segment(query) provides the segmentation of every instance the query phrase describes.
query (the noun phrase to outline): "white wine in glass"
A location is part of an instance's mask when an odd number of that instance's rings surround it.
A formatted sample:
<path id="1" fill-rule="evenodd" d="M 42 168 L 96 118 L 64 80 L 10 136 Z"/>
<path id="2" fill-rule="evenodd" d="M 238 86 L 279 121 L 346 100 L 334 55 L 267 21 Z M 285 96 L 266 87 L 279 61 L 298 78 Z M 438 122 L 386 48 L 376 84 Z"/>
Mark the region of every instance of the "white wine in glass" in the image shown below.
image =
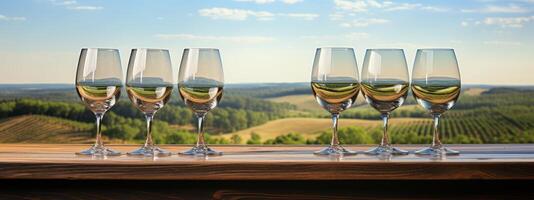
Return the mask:
<path id="1" fill-rule="evenodd" d="M 192 48 L 188 49 L 184 49 L 179 72 L 179 79 L 178 84 L 179 92 L 184 102 L 194 113 L 197 119 L 197 141 L 192 149 L 178 153 L 182 155 L 202 156 L 215 155 L 222 155 L 222 152 L 211 149 L 205 142 L 203 127 L 204 118 L 208 112 L 217 106 L 222 97 L 224 82 L 224 76 L 219 49 L 203 48 Z"/>
<path id="2" fill-rule="evenodd" d="M 439 121 L 442 114 L 453 107 L 460 94 L 461 88 L 461 78 L 455 53 L 453 49 L 418 49 L 417 51 L 412 74 L 412 92 L 419 105 L 429 111 L 433 118 L 433 123 L 434 129 L 432 143 L 430 147 L 419 150 L 414 153 L 421 155 L 441 156 L 444 155 L 458 155 L 459 152 L 443 146 L 440 135 L 439 128 Z"/>
<path id="3" fill-rule="evenodd" d="M 172 153 L 155 145 L 152 136 L 152 124 L 154 116 L 169 100 L 173 89 L 172 68 L 169 51 L 162 49 L 148 49 L 142 48 L 140 49 L 133 49 L 131 53 L 128 68 L 126 84 L 128 95 L 134 106 L 138 109 L 145 115 L 146 125 L 146 140 L 143 146 L 133 151 L 128 153 L 128 155 L 157 157 L 158 156 L 168 156 Z"/>
<path id="4" fill-rule="evenodd" d="M 131 85 L 127 87 L 127 91 L 130 98 L 132 102 L 141 112 L 146 113 L 155 113 L 165 105 L 169 101 L 173 87 L 172 85 L 166 85 L 164 84 L 148 86 L 142 85 L 131 84 Z"/>
<path id="5" fill-rule="evenodd" d="M 221 100 L 223 92 L 223 86 L 220 86 L 221 84 L 214 81 L 212 85 L 206 84 L 184 83 L 179 86 L 179 92 L 183 99 L 186 105 L 192 109 L 196 113 L 206 113 L 217 106 L 218 102 Z"/>
<path id="6" fill-rule="evenodd" d="M 357 153 L 341 146 L 337 132 L 339 116 L 341 112 L 351 107 L 355 102 L 360 89 L 358 70 L 353 48 L 319 48 L 316 50 L 311 79 L 311 87 L 316 100 L 322 107 L 332 115 L 333 129 L 333 134 L 330 146 L 319 151 L 313 152 L 317 155 L 351 155 Z"/>
<path id="7" fill-rule="evenodd" d="M 76 90 L 82 101 L 96 116 L 96 140 L 94 145 L 89 149 L 76 153 L 79 155 L 106 156 L 114 156 L 122 154 L 104 146 L 102 138 L 101 127 L 102 119 L 104 115 L 110 108 L 114 106 L 120 96 L 123 79 L 122 69 L 118 50 L 114 49 L 84 48 L 81 51 L 77 69 L 76 82 Z"/>
<path id="8" fill-rule="evenodd" d="M 368 49 L 366 52 L 363 66 L 361 83 L 364 96 L 369 105 L 379 112 L 383 121 L 383 134 L 380 144 L 376 147 L 364 152 L 367 154 L 388 156 L 391 155 L 405 155 L 409 152 L 392 146 L 390 140 L 387 130 L 390 113 L 402 105 L 406 98 L 409 87 L 409 76 L 404 51 L 401 49 Z"/>

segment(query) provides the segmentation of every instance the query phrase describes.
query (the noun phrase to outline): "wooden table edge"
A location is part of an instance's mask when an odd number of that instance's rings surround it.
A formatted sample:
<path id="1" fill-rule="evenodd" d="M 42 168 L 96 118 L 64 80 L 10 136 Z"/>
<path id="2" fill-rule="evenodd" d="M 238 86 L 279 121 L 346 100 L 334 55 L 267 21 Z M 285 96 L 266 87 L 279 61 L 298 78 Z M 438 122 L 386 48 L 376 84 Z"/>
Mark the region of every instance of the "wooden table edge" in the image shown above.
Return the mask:
<path id="1" fill-rule="evenodd" d="M 519 179 L 534 180 L 534 162 L 507 162 L 503 163 L 493 162 L 397 162 L 283 162 L 276 163 L 252 162 L 241 163 L 237 162 L 199 162 L 138 164 L 96 163 L 52 163 L 0 162 L 0 179 L 47 179 L 70 180 L 472 180 L 479 179 L 498 180 Z"/>

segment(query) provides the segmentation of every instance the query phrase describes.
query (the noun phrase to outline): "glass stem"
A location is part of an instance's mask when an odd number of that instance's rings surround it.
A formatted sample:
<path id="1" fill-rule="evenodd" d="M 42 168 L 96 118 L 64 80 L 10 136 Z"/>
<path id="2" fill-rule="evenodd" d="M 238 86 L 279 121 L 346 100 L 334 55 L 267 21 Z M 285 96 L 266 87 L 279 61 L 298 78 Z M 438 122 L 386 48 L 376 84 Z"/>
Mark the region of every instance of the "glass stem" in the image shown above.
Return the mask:
<path id="1" fill-rule="evenodd" d="M 197 114 L 197 140 L 196 147 L 202 147 L 202 148 L 206 146 L 205 143 L 203 127 L 203 123 L 205 115 L 206 114 Z"/>
<path id="2" fill-rule="evenodd" d="M 94 146 L 99 148 L 103 147 L 103 141 L 101 137 L 101 129 L 102 119 L 104 114 L 102 113 L 97 113 L 95 114 L 96 118 L 96 137 Z"/>
<path id="3" fill-rule="evenodd" d="M 338 126 L 339 113 L 335 113 L 333 114 L 332 115 L 333 129 L 333 133 L 331 142 L 331 146 L 339 146 L 340 142 L 339 141 L 338 134 L 337 130 Z"/>
<path id="4" fill-rule="evenodd" d="M 387 134 L 388 128 L 389 113 L 383 113 L 382 112 L 381 117 L 383 121 L 383 135 L 381 141 L 380 146 L 390 146 L 389 137 L 388 132 Z"/>
<path id="5" fill-rule="evenodd" d="M 440 140 L 439 125 L 440 114 L 433 114 L 433 120 L 434 130 L 432 142 L 432 148 L 441 148 L 442 144 Z"/>
<path id="6" fill-rule="evenodd" d="M 152 138 L 152 128 L 153 114 L 145 114 L 146 122 L 146 128 L 147 132 L 146 139 L 144 146 L 145 147 L 152 147 L 154 146 Z"/>

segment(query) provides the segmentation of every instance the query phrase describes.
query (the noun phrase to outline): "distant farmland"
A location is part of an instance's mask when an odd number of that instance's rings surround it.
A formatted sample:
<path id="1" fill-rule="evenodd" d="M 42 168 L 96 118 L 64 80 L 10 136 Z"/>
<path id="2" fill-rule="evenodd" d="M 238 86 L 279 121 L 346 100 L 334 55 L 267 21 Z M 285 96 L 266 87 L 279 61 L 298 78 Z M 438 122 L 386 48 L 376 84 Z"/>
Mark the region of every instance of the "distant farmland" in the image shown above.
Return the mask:
<path id="1" fill-rule="evenodd" d="M 233 134 L 238 135 L 243 139 L 242 143 L 251 138 L 250 135 L 253 132 L 261 136 L 262 141 L 274 138 L 282 134 L 286 134 L 292 132 L 302 134 L 307 139 L 314 139 L 323 131 L 331 131 L 332 122 L 331 119 L 305 118 L 285 118 L 287 119 L 282 119 L 271 121 L 265 124 L 229 134 L 224 134 L 222 137 L 229 139 Z M 377 120 L 344 119 L 342 117 L 339 122 L 339 127 L 358 126 L 368 129 L 380 126 L 381 121 Z M 400 119 L 391 119 L 391 125 L 394 126 L 406 124 L 414 122 L 424 122 L 425 120 L 421 119 L 404 118 Z"/>
<path id="2" fill-rule="evenodd" d="M 279 144 L 299 144 L 319 142 L 328 142 L 331 132 L 331 121 L 329 114 L 316 103 L 307 83 L 276 84 L 242 84 L 229 86 L 219 106 L 209 113 L 206 119 L 206 129 L 209 135 L 208 141 L 213 144 L 230 144 L 237 141 L 242 144 L 248 141 L 252 132 L 261 138 L 254 144 L 275 141 Z M 49 88 L 57 86 L 47 86 L 41 89 L 39 85 L 0 87 L 0 143 L 93 143 L 94 117 L 75 96 L 71 87 Z M 534 88 L 529 86 L 512 87 L 466 86 L 454 108 L 443 115 L 439 131 L 443 136 L 443 141 L 449 143 L 534 143 Z M 167 105 L 157 113 L 153 131 L 154 138 L 158 143 L 179 144 L 191 144 L 195 142 L 195 120 L 191 112 L 175 94 Z M 417 104 L 412 96 L 408 96 L 405 104 L 392 113 L 389 132 L 393 143 L 429 143 L 432 135 L 432 121 L 428 113 Z M 146 132 L 143 116 L 124 96 L 105 116 L 103 122 L 103 133 L 107 143 L 143 143 Z M 362 140 L 351 140 L 355 143 L 377 143 L 381 132 L 381 123 L 378 112 L 366 104 L 360 93 L 357 105 L 341 114 L 339 130 L 349 138 L 358 138 Z M 285 137 L 289 132 L 299 136 L 292 141 L 291 137 Z"/>
<path id="3" fill-rule="evenodd" d="M 24 115 L 5 119 L 0 122 L 0 142 L 5 143 L 87 143 L 92 141 L 91 132 L 92 128 L 92 124 L 82 123 L 53 117 L 37 115 Z"/>

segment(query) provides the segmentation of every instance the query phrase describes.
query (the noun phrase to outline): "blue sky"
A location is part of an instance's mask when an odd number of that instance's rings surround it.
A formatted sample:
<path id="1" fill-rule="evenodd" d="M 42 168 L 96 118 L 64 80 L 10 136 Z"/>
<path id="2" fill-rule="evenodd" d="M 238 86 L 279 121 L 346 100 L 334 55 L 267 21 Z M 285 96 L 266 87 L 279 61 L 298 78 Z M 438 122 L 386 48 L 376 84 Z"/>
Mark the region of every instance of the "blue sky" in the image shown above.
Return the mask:
<path id="1" fill-rule="evenodd" d="M 404 48 L 411 69 L 416 48 L 455 48 L 461 68 L 463 83 L 470 83 L 518 85 L 534 84 L 534 0 L 494 1 L 490 0 L 416 1 L 393 0 L 389 1 L 361 0 L 207 0 L 203 1 L 139 0 L 92 1 L 79 0 L 4 0 L 0 2 L 0 83 L 72 83 L 79 52 L 82 47 L 96 47 L 119 48 L 124 69 L 132 48 L 165 48 L 170 49 L 176 77 L 182 50 L 188 47 L 215 47 L 221 49 L 224 66 L 226 83 L 258 82 L 309 82 L 315 48 L 325 46 L 355 47 L 359 65 L 363 62 L 363 54 L 367 48 Z"/>

